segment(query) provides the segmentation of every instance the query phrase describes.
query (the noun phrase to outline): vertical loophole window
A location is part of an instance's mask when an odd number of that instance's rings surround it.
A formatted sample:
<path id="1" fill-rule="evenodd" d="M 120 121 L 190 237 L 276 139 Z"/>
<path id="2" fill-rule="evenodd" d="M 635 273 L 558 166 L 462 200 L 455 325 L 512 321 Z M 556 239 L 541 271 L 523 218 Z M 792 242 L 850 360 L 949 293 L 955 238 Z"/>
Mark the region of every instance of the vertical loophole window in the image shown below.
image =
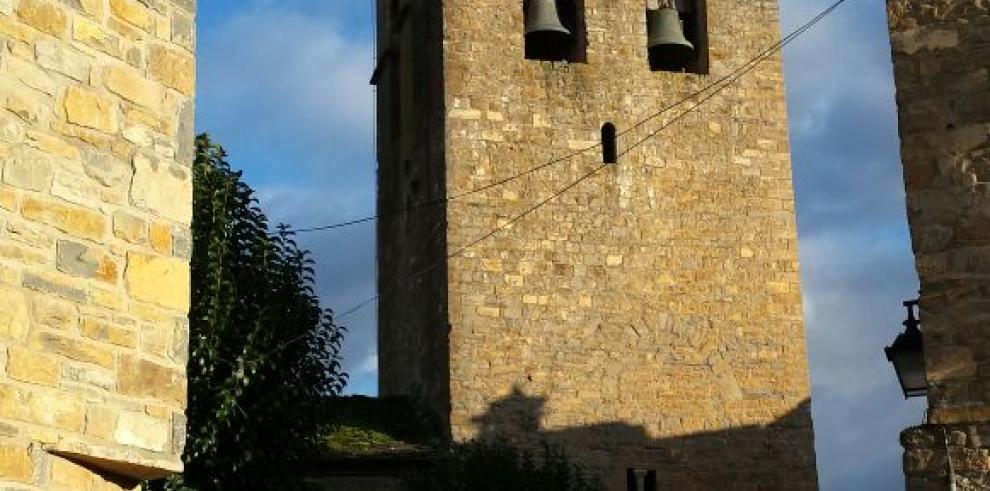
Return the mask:
<path id="1" fill-rule="evenodd" d="M 575 63 L 586 62 L 587 41 L 584 11 L 584 0 L 523 0 L 523 8 L 525 47 L 525 59 L 549 61 L 565 61 Z"/>
<path id="2" fill-rule="evenodd" d="M 709 49 L 706 0 L 647 0 L 646 21 L 649 65 L 652 71 L 667 71 L 705 74 L 709 73 Z"/>
<path id="3" fill-rule="evenodd" d="M 607 122 L 602 126 L 601 133 L 601 139 L 603 155 L 603 163 L 608 164 L 616 164 L 618 159 L 617 140 L 617 134 L 615 125 L 611 122 Z"/>

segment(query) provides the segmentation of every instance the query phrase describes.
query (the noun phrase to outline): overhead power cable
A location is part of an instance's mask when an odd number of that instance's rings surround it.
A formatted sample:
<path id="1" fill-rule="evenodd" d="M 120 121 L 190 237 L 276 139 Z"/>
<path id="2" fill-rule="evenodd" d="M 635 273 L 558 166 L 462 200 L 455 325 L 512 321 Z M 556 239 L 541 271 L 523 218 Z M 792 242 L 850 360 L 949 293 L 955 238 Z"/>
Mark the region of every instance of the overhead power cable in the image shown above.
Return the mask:
<path id="1" fill-rule="evenodd" d="M 829 7 L 804 24 L 745 63 L 724 76 L 700 89 L 660 109 L 618 133 L 617 136 L 622 136 L 641 127 L 669 111 L 686 103 L 712 89 L 717 88 L 716 93 L 721 92 L 725 87 L 753 69 L 758 64 L 787 45 L 823 19 L 848 0 L 838 0 Z M 405 207 L 391 212 L 373 215 L 343 222 L 321 226 L 291 230 L 296 233 L 308 233 L 320 231 L 326 231 L 348 227 L 404 214 L 416 210 L 440 205 L 494 188 L 534 173 L 551 166 L 565 161 L 601 146 L 600 142 L 571 152 L 561 157 L 554 158 L 544 163 L 477 188 L 454 195 Z M 630 148 L 634 148 L 645 141 L 641 140 Z M 652 133 L 647 139 L 652 138 L 656 133 Z M 670 124 L 666 124 L 661 128 L 666 128 Z M 687 114 L 683 113 L 676 120 Z M 711 99 L 710 95 L 703 100 Z"/>

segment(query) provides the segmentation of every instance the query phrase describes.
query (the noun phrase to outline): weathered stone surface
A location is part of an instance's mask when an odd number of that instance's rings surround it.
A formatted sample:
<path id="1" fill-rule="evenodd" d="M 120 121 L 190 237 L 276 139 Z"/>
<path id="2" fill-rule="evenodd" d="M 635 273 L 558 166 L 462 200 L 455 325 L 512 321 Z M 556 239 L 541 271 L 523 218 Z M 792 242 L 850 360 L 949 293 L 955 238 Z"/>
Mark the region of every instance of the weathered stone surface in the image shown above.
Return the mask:
<path id="1" fill-rule="evenodd" d="M 68 122 L 89 128 L 111 133 L 117 131 L 116 107 L 111 99 L 100 95 L 94 92 L 74 87 L 69 87 L 66 92 L 65 99 L 65 109 Z"/>
<path id="2" fill-rule="evenodd" d="M 128 291 L 133 298 L 165 307 L 180 311 L 188 310 L 190 295 L 190 279 L 188 262 L 171 258 L 131 253 L 128 257 L 128 264 L 125 276 Z"/>
<path id="3" fill-rule="evenodd" d="M 17 15 L 20 20 L 38 30 L 54 36 L 61 36 L 67 28 L 68 22 L 68 18 L 63 10 L 55 4 L 42 0 L 20 0 L 17 9 Z"/>
<path id="4" fill-rule="evenodd" d="M 61 240 L 58 242 L 57 257 L 57 265 L 59 270 L 67 274 L 92 278 L 109 283 L 115 283 L 119 276 L 119 268 L 116 261 L 106 253 L 76 242 Z"/>
<path id="5" fill-rule="evenodd" d="M 162 89 L 157 85 L 149 81 L 135 70 L 129 67 L 116 66 L 108 69 L 106 80 L 108 89 L 127 100 L 152 109 L 160 108 L 163 98 Z"/>
<path id="6" fill-rule="evenodd" d="M 62 74 L 81 82 L 88 81 L 91 63 L 84 55 L 71 48 L 52 40 L 40 40 L 35 44 L 36 59 L 39 66 Z"/>
<path id="7" fill-rule="evenodd" d="M 113 225 L 114 235 L 119 238 L 133 244 L 141 244 L 147 241 L 147 229 L 146 222 L 141 218 L 123 211 L 117 211 L 113 216 Z"/>
<path id="8" fill-rule="evenodd" d="M 114 437 L 118 443 L 147 449 L 155 451 L 164 451 L 168 442 L 171 431 L 170 426 L 161 420 L 140 413 L 130 412 L 123 412 L 119 417 Z"/>
<path id="9" fill-rule="evenodd" d="M 109 321 L 98 319 L 88 318 L 83 320 L 81 328 L 81 334 L 86 337 L 94 340 L 103 341 L 115 345 L 130 348 L 136 348 L 138 344 L 138 338 L 137 333 L 134 329 L 115 324 Z"/>
<path id="10" fill-rule="evenodd" d="M 23 292 L 19 290 L 6 287 L 0 286 L 0 340 L 8 340 L 21 341 L 25 339 L 30 328 L 30 320 L 27 301 Z"/>
<path id="11" fill-rule="evenodd" d="M 164 401 L 185 405 L 186 391 L 185 378 L 182 371 L 130 355 L 123 355 L 120 360 L 120 366 L 118 374 L 119 387 L 122 394 L 140 397 L 149 397 Z"/>
<path id="12" fill-rule="evenodd" d="M 106 219 L 103 215 L 97 212 L 75 206 L 68 205 L 61 201 L 32 197 L 26 197 L 22 200 L 21 213 L 25 218 L 51 225 L 65 232 L 78 237 L 99 241 L 105 234 L 107 227 Z"/>
<path id="13" fill-rule="evenodd" d="M 149 70 L 153 78 L 166 86 L 179 91 L 187 95 L 191 95 L 195 87 L 195 66 L 194 59 L 191 54 L 160 46 L 151 46 L 149 58 Z"/>
<path id="14" fill-rule="evenodd" d="M 16 443 L 0 442 L 0 479 L 5 480 L 29 484 L 34 482 L 34 466 L 27 444 Z"/>
<path id="15" fill-rule="evenodd" d="M 7 375 L 16 380 L 44 385 L 57 386 L 61 373 L 61 367 L 57 358 L 44 352 L 16 347 L 9 347 L 8 355 Z"/>
<path id="16" fill-rule="evenodd" d="M 192 199 L 191 176 L 187 168 L 149 157 L 139 153 L 134 158 L 134 167 L 135 171 L 131 193 L 131 199 L 133 204 L 138 207 L 154 211 L 164 217 L 183 224 L 190 224 L 192 214 Z"/>
<path id="17" fill-rule="evenodd" d="M 110 7 L 113 14 L 125 21 L 143 30 L 148 30 L 151 24 L 151 18 L 148 8 L 134 0 L 110 0 Z"/>
<path id="18" fill-rule="evenodd" d="M 96 343 L 55 333 L 42 332 L 33 336 L 32 348 L 40 349 L 59 354 L 67 358 L 81 362 L 94 364 L 106 368 L 111 369 L 115 367 L 115 359 L 112 352 Z"/>
<path id="19" fill-rule="evenodd" d="M 150 226 L 150 231 L 149 235 L 150 239 L 150 244 L 155 251 L 165 255 L 172 255 L 172 233 L 171 226 L 159 223 L 155 223 Z"/>
<path id="20" fill-rule="evenodd" d="M 75 490 L 89 490 L 97 478 L 93 473 L 84 467 L 65 459 L 58 457 L 52 457 L 49 469 L 49 483 L 54 489 Z"/>
<path id="21" fill-rule="evenodd" d="M 86 291 L 80 288 L 78 284 L 70 283 L 55 275 L 46 274 L 42 275 L 31 273 L 25 273 L 22 284 L 25 288 L 36 291 L 51 294 L 80 303 L 84 303 L 87 298 Z"/>

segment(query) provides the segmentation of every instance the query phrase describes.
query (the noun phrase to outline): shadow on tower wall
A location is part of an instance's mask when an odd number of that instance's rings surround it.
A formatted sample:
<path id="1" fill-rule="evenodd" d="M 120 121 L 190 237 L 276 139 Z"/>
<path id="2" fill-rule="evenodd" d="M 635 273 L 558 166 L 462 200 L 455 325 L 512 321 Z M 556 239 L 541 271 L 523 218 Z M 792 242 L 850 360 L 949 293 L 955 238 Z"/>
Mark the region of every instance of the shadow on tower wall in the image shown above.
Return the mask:
<path id="1" fill-rule="evenodd" d="M 677 436 L 651 437 L 645 427 L 618 422 L 598 423 L 585 426 L 558 428 L 543 428 L 544 412 L 547 400 L 544 396 L 528 396 L 516 387 L 511 394 L 492 403 L 486 413 L 473 419 L 479 431 L 478 438 L 484 440 L 502 440 L 532 451 L 545 443 L 563 448 L 570 457 L 600 475 L 609 491 L 627 490 L 627 469 L 656 470 L 658 490 L 818 490 L 810 412 L 810 401 L 806 400 L 782 417 L 768 424 L 736 427 Z"/>

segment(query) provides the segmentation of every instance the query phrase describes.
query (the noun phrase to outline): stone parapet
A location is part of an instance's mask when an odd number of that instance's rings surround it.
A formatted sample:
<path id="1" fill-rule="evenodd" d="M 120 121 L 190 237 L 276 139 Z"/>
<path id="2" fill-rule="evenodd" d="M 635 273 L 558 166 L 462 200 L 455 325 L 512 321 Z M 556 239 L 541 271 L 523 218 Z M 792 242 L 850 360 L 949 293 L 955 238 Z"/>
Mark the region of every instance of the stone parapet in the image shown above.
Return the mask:
<path id="1" fill-rule="evenodd" d="M 194 0 L 0 0 L 0 489 L 130 489 L 136 480 L 181 471 L 185 421 L 192 180 L 195 12 Z"/>
<path id="2" fill-rule="evenodd" d="M 990 423 L 975 424 L 943 425 L 925 425 L 906 429 L 901 435 L 901 442 L 905 450 L 904 461 L 904 468 L 906 476 L 906 490 L 911 491 L 950 491 L 950 478 L 956 482 L 955 490 L 962 491 L 984 490 L 990 488 Z M 952 477 L 950 477 L 950 465 L 952 470 Z"/>

